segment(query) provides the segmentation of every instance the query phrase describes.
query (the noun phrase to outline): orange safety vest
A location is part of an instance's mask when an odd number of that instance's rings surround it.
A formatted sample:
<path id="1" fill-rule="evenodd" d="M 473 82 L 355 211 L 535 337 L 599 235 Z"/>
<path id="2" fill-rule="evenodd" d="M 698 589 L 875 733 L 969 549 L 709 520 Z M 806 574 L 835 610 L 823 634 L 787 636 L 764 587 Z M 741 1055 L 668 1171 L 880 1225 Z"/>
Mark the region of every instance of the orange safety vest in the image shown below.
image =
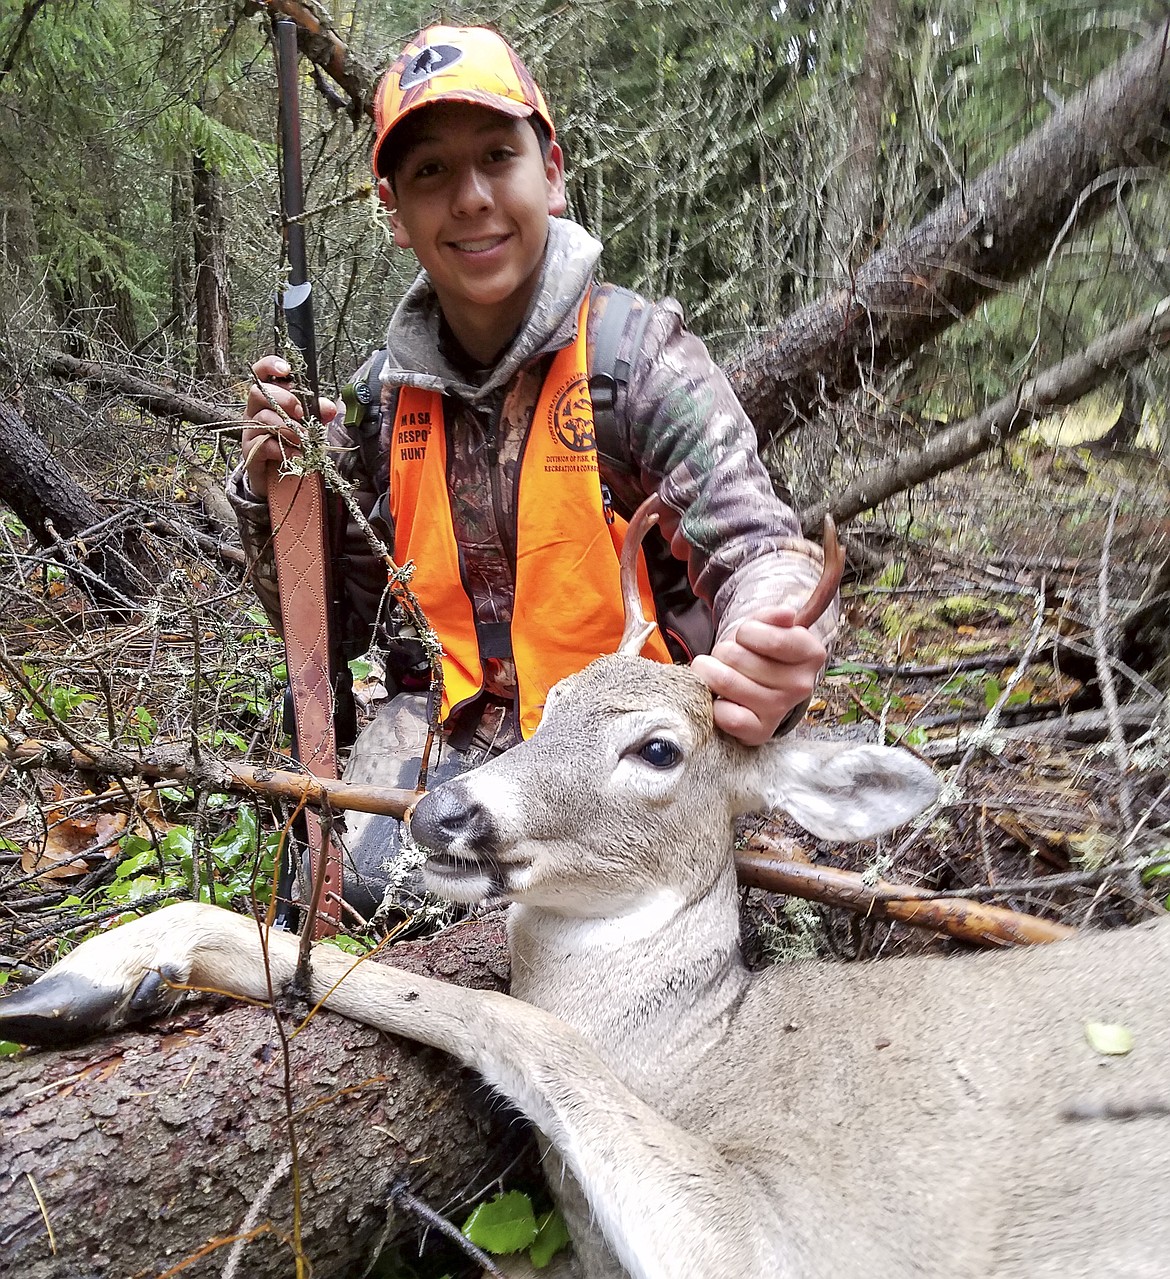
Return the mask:
<path id="1" fill-rule="evenodd" d="M 628 523 L 603 503 L 588 382 L 586 338 L 589 295 L 580 308 L 576 340 L 556 354 L 543 384 L 522 446 L 516 513 L 516 558 L 511 644 L 518 679 L 520 728 L 524 737 L 531 736 L 539 722 L 548 690 L 559 680 L 618 647 L 624 626 L 620 587 L 620 553 Z M 443 644 L 443 718 L 482 690 L 484 676 L 472 604 L 464 585 L 447 484 L 447 440 L 441 393 L 403 386 L 399 391 L 390 461 L 389 490 L 396 562 L 414 561 L 418 568 L 411 587 Z M 646 617 L 656 616 L 644 558 L 639 552 L 639 584 Z M 654 632 L 642 652 L 666 664 L 672 660 L 660 631 Z"/>

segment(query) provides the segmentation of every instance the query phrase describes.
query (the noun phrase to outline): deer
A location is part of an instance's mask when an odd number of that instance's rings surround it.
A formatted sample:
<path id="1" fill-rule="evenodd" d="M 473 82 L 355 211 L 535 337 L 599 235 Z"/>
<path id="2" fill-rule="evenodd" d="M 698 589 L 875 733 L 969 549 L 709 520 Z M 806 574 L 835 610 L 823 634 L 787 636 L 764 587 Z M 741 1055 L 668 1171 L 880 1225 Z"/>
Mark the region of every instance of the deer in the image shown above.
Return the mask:
<path id="1" fill-rule="evenodd" d="M 426 794 L 409 817 L 413 839 L 428 851 L 427 886 L 460 903 L 507 902 L 512 994 L 468 990 L 314 947 L 307 996 L 347 1017 L 440 1049 L 473 1069 L 528 1117 L 540 1134 L 549 1185 L 568 1223 L 574 1251 L 560 1272 L 584 1279 L 800 1279 L 920 1276 L 1009 1277 L 1166 1274 L 1170 1215 L 1160 1210 L 1170 1173 L 1170 1125 L 1156 1099 L 1170 1080 L 1169 927 L 1161 922 L 1014 951 L 843 964 L 813 961 L 748 972 L 741 957 L 732 828 L 740 814 L 784 809 L 819 839 L 856 841 L 907 822 L 936 798 L 933 771 L 902 749 L 789 735 L 749 748 L 715 730 L 710 692 L 688 668 L 664 666 L 636 655 L 648 631 L 630 573 L 623 645 L 552 688 L 538 730 L 527 742 Z M 177 988 L 209 988 L 260 1001 L 294 979 L 297 940 L 217 907 L 183 902 L 89 939 L 27 988 L 0 1001 L 0 1035 L 39 1044 L 123 1025 L 171 1005 Z M 1088 1021 L 1124 1023 L 1135 1045 L 1127 1055 L 1104 1059 L 1085 1040 Z M 835 594 L 842 556 L 826 540 L 826 574 L 798 621 Z M 632 521 L 627 546 L 643 535 L 657 513 L 649 507 Z"/>

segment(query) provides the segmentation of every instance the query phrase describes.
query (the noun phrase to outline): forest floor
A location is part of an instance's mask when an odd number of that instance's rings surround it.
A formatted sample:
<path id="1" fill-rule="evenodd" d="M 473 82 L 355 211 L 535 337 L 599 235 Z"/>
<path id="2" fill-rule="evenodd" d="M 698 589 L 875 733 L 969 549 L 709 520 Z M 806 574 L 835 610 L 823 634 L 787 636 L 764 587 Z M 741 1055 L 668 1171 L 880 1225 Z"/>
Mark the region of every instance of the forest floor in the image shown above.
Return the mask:
<path id="1" fill-rule="evenodd" d="M 1149 456 L 1089 465 L 1083 452 L 1037 446 L 1016 452 L 1014 464 L 975 464 L 915 493 L 909 507 L 846 530 L 858 575 L 844 587 L 844 630 L 808 722 L 813 732 L 899 741 L 932 761 L 944 781 L 944 805 L 926 820 L 873 845 L 827 848 L 789 826 L 776 826 L 789 856 L 947 895 L 959 894 L 1074 925 L 1131 923 L 1157 908 L 1170 891 L 1170 758 L 1154 726 L 1163 702 L 1156 688 L 1112 659 L 1118 620 L 1137 602 L 1168 547 L 1166 468 Z M 169 745 L 191 756 L 286 764 L 279 711 L 284 685 L 283 653 L 245 581 L 235 533 L 213 495 L 217 465 L 211 446 L 177 449 L 154 441 L 140 421 L 89 448 L 83 483 L 106 491 L 112 528 L 136 526 L 157 574 L 148 605 L 119 618 L 96 610 L 63 567 L 35 545 L 13 516 L 0 513 L 0 728 L 12 745 L 0 765 L 0 982 L 34 976 L 67 945 L 128 911 L 194 894 L 243 907 L 254 892 L 265 898 L 286 810 L 183 786 L 56 770 L 43 760 L 16 762 L 11 747 L 23 739 L 116 749 L 136 757 Z M 877 955 L 952 943 L 924 931 L 786 897 L 753 892 L 751 947 L 756 956 Z M 1120 709 L 1099 711 L 1101 671 L 1108 670 Z"/>

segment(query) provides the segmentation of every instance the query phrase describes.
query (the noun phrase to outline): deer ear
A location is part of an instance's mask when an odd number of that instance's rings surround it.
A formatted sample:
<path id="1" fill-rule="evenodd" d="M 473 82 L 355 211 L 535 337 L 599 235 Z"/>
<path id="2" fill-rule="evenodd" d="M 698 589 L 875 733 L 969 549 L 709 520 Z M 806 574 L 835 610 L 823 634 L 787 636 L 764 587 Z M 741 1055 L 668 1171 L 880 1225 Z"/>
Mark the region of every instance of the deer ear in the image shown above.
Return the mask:
<path id="1" fill-rule="evenodd" d="M 937 798 L 938 784 L 931 769 L 906 751 L 882 746 L 783 738 L 755 751 L 755 778 L 750 764 L 741 775 L 753 794 L 747 796 L 743 811 L 783 809 L 817 838 L 841 842 L 866 839 L 910 820 Z"/>

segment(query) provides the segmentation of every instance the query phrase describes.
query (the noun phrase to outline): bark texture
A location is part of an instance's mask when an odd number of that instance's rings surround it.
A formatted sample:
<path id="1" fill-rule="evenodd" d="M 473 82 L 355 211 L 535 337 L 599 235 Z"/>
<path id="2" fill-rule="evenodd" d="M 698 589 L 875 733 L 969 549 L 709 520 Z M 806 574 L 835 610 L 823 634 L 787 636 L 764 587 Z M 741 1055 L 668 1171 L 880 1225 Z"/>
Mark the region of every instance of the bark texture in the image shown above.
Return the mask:
<path id="1" fill-rule="evenodd" d="M 870 0 L 863 57 L 853 94 L 854 120 L 845 154 L 840 161 L 826 214 L 826 236 L 831 260 L 842 275 L 851 272 L 871 248 L 879 219 L 877 184 L 885 103 L 893 64 L 899 0 Z"/>
<path id="2" fill-rule="evenodd" d="M 221 179 L 204 154 L 197 151 L 192 157 L 194 228 L 194 290 L 196 317 L 196 368 L 200 374 L 227 377 L 230 371 L 230 285 L 228 261 L 225 200 Z"/>
<path id="3" fill-rule="evenodd" d="M 0 399 L 0 498 L 25 524 L 41 544 L 54 549 L 56 559 L 74 575 L 83 589 L 99 604 L 131 608 L 144 580 L 131 573 L 131 563 L 141 561 L 147 567 L 144 557 L 136 554 L 133 536 L 119 536 L 88 548 L 80 543 L 68 544 L 70 540 L 108 522 L 109 514 L 85 492 L 54 454 L 42 436 L 29 424 L 15 406 Z"/>
<path id="4" fill-rule="evenodd" d="M 1155 35 L 1104 72 L 1001 160 L 955 192 L 900 242 L 881 250 L 860 268 L 850 285 L 816 301 L 789 318 L 729 370 L 733 384 L 763 441 L 781 436 L 815 415 L 821 402 L 834 401 L 937 336 L 987 297 L 1043 262 L 1065 233 L 1066 224 L 1081 226 L 1099 216 L 1113 198 L 1115 170 L 1165 163 L 1170 143 L 1170 21 L 1166 21 Z"/>
<path id="5" fill-rule="evenodd" d="M 198 1257 L 181 1272 L 186 1276 L 223 1276 L 233 1249 L 223 1238 L 256 1232 L 235 1264 L 236 1279 L 282 1279 L 294 1273 L 289 1131 L 282 1050 L 270 1010 L 232 1006 L 220 1012 L 204 1002 L 160 1027 L 119 1035 L 70 1051 L 29 1053 L 0 1061 L 0 1273 L 28 1279 L 109 1279 L 177 1273 L 182 1262 Z M 479 1082 L 435 1052 L 321 1012 L 291 1041 L 291 1088 L 302 1210 L 301 1238 L 315 1278 L 359 1276 L 385 1233 L 413 1232 L 413 1223 L 388 1217 L 389 1190 L 397 1179 L 438 1210 L 482 1192 L 515 1153 L 516 1140 L 505 1141 Z M 450 929 L 431 942 L 400 945 L 392 955 L 397 966 L 481 988 L 504 987 L 509 966 L 499 917 Z"/>

